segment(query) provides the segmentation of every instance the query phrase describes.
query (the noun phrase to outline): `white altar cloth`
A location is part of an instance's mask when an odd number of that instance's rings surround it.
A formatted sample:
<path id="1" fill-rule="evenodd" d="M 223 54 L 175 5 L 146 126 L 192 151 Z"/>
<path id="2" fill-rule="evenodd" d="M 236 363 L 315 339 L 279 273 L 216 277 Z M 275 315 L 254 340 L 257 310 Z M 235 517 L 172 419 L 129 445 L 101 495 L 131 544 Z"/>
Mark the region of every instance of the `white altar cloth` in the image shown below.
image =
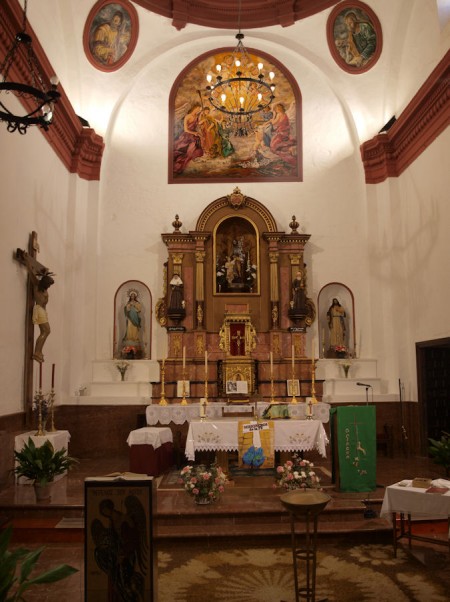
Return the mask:
<path id="1" fill-rule="evenodd" d="M 246 418 L 225 418 L 213 420 L 209 419 L 202 422 L 198 418 L 190 421 L 186 444 L 185 454 L 188 460 L 195 461 L 195 451 L 233 451 L 238 450 L 238 422 Z M 279 451 L 286 451 L 293 452 L 317 449 L 322 456 L 326 458 L 326 447 L 328 440 L 325 430 L 321 421 L 317 420 L 291 420 L 274 420 L 274 450 Z"/>
<path id="2" fill-rule="evenodd" d="M 50 441 L 55 451 L 59 451 L 64 448 L 68 451 L 68 445 L 70 438 L 70 433 L 66 430 L 60 430 L 53 432 L 48 432 L 41 436 L 36 436 L 36 430 L 20 434 L 15 437 L 15 443 L 14 447 L 15 451 L 21 451 L 23 448 L 25 443 L 28 443 L 28 439 L 31 438 L 36 447 L 42 446 L 46 441 Z M 29 484 L 33 482 L 25 477 L 16 477 L 16 482 L 19 484 Z M 62 478 L 67 472 L 56 476 L 54 480 L 56 481 Z"/>
<path id="3" fill-rule="evenodd" d="M 127 439 L 127 442 L 130 447 L 133 445 L 150 445 L 155 449 L 156 449 L 165 443 L 173 443 L 173 437 L 171 429 L 167 427 L 145 427 L 131 431 Z"/>
<path id="4" fill-rule="evenodd" d="M 429 518 L 446 518 L 450 517 L 450 489 L 446 494 L 429 493 L 423 488 L 411 487 L 412 480 L 404 480 L 400 486 L 398 483 L 388 486 L 386 489 L 380 513 L 380 516 L 392 521 L 392 514 L 397 513 L 410 514 L 412 519 Z M 450 487 L 450 482 L 443 479 L 437 479 L 431 482 L 433 486 L 441 487 L 443 486 Z"/>
<path id="5" fill-rule="evenodd" d="M 184 406 L 178 403 L 162 406 L 156 403 L 146 407 L 146 421 L 149 426 L 157 424 L 169 424 L 172 422 L 179 425 L 200 418 L 200 403 L 190 403 Z M 255 408 L 253 403 L 244 405 L 234 404 L 229 404 L 222 402 L 210 402 L 205 406 L 207 419 L 215 419 L 222 418 L 222 410 L 238 411 Z M 329 422 L 329 412 L 330 406 L 326 403 L 321 402 L 312 405 L 312 409 L 314 418 L 324 423 Z M 289 403 L 289 412 L 292 419 L 301 420 L 305 419 L 305 411 L 306 405 L 303 401 L 296 404 Z M 259 402 L 256 403 L 258 417 L 261 417 L 269 402 Z"/>

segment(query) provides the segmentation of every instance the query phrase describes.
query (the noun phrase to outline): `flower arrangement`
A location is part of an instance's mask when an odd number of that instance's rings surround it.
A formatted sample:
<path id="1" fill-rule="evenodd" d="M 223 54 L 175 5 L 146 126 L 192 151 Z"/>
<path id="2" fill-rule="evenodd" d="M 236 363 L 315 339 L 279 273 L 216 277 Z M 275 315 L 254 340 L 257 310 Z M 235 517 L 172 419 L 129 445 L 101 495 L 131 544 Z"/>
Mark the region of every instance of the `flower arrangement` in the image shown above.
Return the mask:
<path id="1" fill-rule="evenodd" d="M 221 467 L 219 467 L 214 463 L 208 468 L 204 465 L 186 466 L 181 470 L 179 482 L 184 484 L 184 488 L 194 499 L 196 503 L 209 503 L 218 499 L 224 491 L 224 487 L 227 482 L 227 478 Z"/>
<path id="2" fill-rule="evenodd" d="M 134 359 L 137 354 L 137 348 L 133 346 L 130 345 L 128 346 L 123 347 L 121 351 L 122 357 L 130 359 Z"/>
<path id="3" fill-rule="evenodd" d="M 274 487 L 280 487 L 288 490 L 314 488 L 320 488 L 320 479 L 315 472 L 313 463 L 307 460 L 305 460 L 296 454 L 294 454 L 291 460 L 286 461 L 283 466 L 278 466 L 276 470 L 277 474 L 277 482 Z"/>
<path id="4" fill-rule="evenodd" d="M 120 360 L 116 362 L 116 367 L 119 371 L 121 375 L 121 379 L 123 382 L 125 375 L 125 374 L 130 364 L 128 361 L 124 360 Z"/>
<path id="5" fill-rule="evenodd" d="M 255 284 L 257 276 L 257 265 L 248 263 L 246 270 L 246 283 L 249 287 L 251 291 L 252 289 Z"/>
<path id="6" fill-rule="evenodd" d="M 336 345 L 334 348 L 335 352 L 338 353 L 347 353 L 347 347 L 344 345 Z"/>

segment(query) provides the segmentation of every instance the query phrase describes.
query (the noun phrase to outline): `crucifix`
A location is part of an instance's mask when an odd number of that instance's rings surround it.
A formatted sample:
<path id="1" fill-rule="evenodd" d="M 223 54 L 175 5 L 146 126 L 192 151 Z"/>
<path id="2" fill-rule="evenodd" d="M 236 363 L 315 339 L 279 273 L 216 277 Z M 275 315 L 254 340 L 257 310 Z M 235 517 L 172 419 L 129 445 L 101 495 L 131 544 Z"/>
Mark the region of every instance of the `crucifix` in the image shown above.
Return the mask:
<path id="1" fill-rule="evenodd" d="M 237 355 L 241 355 L 240 348 L 241 348 L 241 344 L 243 340 L 240 330 L 237 330 L 236 335 L 235 335 L 230 338 L 235 341 L 237 349 Z"/>
<path id="2" fill-rule="evenodd" d="M 44 362 L 43 347 L 50 331 L 46 307 L 48 302 L 48 289 L 54 282 L 52 272 L 35 259 L 39 248 L 36 232 L 32 232 L 29 239 L 28 252 L 18 248 L 14 254 L 14 258 L 27 268 L 28 274 L 26 312 L 25 341 L 25 365 L 24 388 L 26 407 L 29 413 L 28 421 L 31 417 L 31 412 L 33 397 L 33 359 L 41 364 Z M 34 339 L 34 323 L 39 326 L 40 332 L 35 344 Z"/>

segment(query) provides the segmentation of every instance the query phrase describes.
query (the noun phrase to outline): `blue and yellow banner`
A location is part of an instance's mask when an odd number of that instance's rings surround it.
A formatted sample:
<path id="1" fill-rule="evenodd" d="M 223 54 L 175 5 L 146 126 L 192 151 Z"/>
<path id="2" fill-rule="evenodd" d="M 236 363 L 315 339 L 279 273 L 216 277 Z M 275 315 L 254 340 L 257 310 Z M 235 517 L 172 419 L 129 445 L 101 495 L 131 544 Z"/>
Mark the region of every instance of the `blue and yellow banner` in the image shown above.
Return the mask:
<path id="1" fill-rule="evenodd" d="M 238 439 L 239 447 L 239 468 L 251 468 L 255 469 L 264 468 L 274 468 L 274 427 L 272 421 L 239 421 Z"/>

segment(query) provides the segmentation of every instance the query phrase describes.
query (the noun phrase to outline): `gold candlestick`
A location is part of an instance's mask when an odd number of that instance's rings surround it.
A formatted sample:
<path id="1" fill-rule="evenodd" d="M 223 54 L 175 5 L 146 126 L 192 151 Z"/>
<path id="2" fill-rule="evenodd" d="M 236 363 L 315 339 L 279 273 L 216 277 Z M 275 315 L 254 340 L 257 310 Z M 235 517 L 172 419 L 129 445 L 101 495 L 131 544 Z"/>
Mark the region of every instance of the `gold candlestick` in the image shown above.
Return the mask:
<path id="1" fill-rule="evenodd" d="M 208 353 L 209 352 L 205 351 L 205 377 L 204 394 L 205 404 L 209 403 L 208 402 Z"/>
<path id="2" fill-rule="evenodd" d="M 165 362 L 166 361 L 162 360 L 161 371 L 161 395 L 159 403 L 159 405 L 164 405 L 162 406 L 168 405 L 168 403 L 165 397 Z"/>
<path id="3" fill-rule="evenodd" d="M 315 396 L 315 360 L 313 356 L 312 361 L 312 375 L 311 394 L 311 403 L 314 404 L 318 403 L 318 402 Z"/>
<path id="4" fill-rule="evenodd" d="M 35 436 L 44 436 L 45 434 L 44 429 L 43 431 L 42 414 L 42 405 L 44 397 L 42 393 L 42 389 L 39 389 L 37 393 L 35 394 L 35 398 L 38 409 L 38 429 L 36 433 L 35 432 Z"/>
<path id="5" fill-rule="evenodd" d="M 54 423 L 54 408 L 55 392 L 53 387 L 49 395 L 50 419 L 50 427 L 47 432 L 56 432 L 57 430 Z"/>
<path id="6" fill-rule="evenodd" d="M 186 373 L 184 369 L 182 375 L 183 380 L 182 391 L 182 398 L 181 405 L 189 405 L 187 404 L 186 395 Z"/>
<path id="7" fill-rule="evenodd" d="M 292 346 L 292 373 L 291 377 L 292 395 L 291 403 L 293 404 L 297 404 L 297 399 L 295 395 L 295 386 L 294 382 L 295 376 L 295 349 L 293 344 Z"/>
<path id="8" fill-rule="evenodd" d="M 272 405 L 275 401 L 274 396 L 274 391 L 273 372 L 273 354 L 271 350 L 270 352 L 270 369 L 271 389 L 271 397 L 270 402 Z"/>

